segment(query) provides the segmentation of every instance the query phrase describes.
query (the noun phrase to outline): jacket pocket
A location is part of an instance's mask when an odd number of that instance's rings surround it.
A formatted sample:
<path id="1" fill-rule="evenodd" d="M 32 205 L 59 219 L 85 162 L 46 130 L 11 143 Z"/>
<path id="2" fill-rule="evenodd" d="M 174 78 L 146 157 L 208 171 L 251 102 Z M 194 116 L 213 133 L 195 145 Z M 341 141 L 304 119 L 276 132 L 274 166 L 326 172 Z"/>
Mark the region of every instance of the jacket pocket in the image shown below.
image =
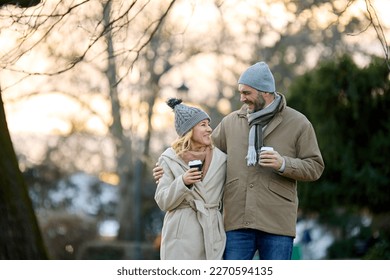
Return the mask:
<path id="1" fill-rule="evenodd" d="M 226 188 L 230 187 L 236 183 L 238 182 L 238 178 L 234 178 L 234 179 L 229 180 L 231 181 L 226 182 L 225 186 Z"/>
<path id="2" fill-rule="evenodd" d="M 172 223 L 168 226 L 173 226 L 171 227 L 176 228 L 175 235 L 175 239 L 181 239 L 183 235 L 183 233 L 186 223 L 188 219 L 188 212 L 182 209 L 174 211 L 176 212 L 176 218 L 171 221 Z"/>
<path id="3" fill-rule="evenodd" d="M 296 193 L 294 184 L 284 185 L 281 184 L 276 181 L 272 180 L 269 185 L 269 190 L 274 193 L 283 198 L 291 202 L 295 202 L 296 200 Z"/>

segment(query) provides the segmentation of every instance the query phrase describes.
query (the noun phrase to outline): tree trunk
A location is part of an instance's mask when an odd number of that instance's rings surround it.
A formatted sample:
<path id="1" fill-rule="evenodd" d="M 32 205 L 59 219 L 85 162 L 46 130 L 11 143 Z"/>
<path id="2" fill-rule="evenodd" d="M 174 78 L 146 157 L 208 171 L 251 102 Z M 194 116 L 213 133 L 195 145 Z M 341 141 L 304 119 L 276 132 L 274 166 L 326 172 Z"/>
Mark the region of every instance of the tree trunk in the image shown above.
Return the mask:
<path id="1" fill-rule="evenodd" d="M 110 132 L 114 140 L 116 154 L 117 168 L 117 172 L 120 179 L 121 196 L 119 201 L 118 218 L 120 226 L 118 237 L 119 240 L 133 241 L 136 237 L 136 230 L 135 226 L 136 222 L 135 218 L 133 214 L 134 208 L 132 199 L 133 195 L 131 184 L 133 165 L 132 161 L 131 138 L 124 135 L 121 117 L 121 106 L 118 94 L 117 86 L 118 84 L 115 58 L 112 34 L 111 30 L 108 29 L 105 34 L 107 45 L 107 50 L 108 64 L 106 74 L 109 84 L 109 90 L 111 105 L 112 123 L 110 127 Z M 110 24 L 111 1 L 108 1 L 105 5 L 103 18 L 106 27 L 110 29 Z"/>
<path id="2" fill-rule="evenodd" d="M 0 90 L 0 185 L 0 259 L 11 259 L 15 260 L 26 259 L 47 259 L 47 255 L 37 221 L 28 192 L 26 184 L 19 168 L 18 163 L 13 147 L 7 125 L 4 108 L 1 96 L 1 88 Z"/>

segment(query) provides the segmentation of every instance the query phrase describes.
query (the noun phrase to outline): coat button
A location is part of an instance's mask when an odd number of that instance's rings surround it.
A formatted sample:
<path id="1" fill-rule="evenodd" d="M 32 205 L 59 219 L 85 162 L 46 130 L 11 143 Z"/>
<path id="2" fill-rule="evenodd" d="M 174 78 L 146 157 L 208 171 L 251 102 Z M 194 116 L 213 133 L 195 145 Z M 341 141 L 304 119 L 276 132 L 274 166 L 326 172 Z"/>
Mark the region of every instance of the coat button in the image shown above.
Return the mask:
<path id="1" fill-rule="evenodd" d="M 252 184 L 250 184 L 249 187 L 252 188 L 255 186 Z"/>
<path id="2" fill-rule="evenodd" d="M 247 227 L 250 223 L 251 222 L 245 222 L 245 224 Z"/>

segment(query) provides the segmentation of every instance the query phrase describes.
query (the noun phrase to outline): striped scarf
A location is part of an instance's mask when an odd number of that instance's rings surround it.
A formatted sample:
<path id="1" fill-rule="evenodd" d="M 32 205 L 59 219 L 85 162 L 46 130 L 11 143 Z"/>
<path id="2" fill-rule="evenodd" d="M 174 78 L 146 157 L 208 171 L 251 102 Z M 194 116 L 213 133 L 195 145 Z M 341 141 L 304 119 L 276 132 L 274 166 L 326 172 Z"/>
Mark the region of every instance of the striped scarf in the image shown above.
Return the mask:
<path id="1" fill-rule="evenodd" d="M 266 126 L 269 122 L 275 115 L 278 111 L 281 100 L 281 96 L 275 92 L 275 99 L 270 105 L 263 109 L 252 113 L 247 115 L 248 121 L 250 128 L 249 135 L 248 148 L 248 152 L 246 157 L 248 166 L 255 166 L 258 160 L 257 157 L 260 150 L 263 145 L 263 132 Z"/>

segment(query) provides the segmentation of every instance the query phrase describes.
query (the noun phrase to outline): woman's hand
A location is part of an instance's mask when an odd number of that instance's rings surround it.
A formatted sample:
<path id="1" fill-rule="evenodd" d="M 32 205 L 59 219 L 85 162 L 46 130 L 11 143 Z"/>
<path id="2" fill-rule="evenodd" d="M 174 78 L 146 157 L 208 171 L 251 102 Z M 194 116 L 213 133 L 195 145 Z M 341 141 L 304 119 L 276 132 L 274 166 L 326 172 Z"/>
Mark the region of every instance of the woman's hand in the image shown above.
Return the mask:
<path id="1" fill-rule="evenodd" d="M 198 171 L 198 168 L 191 168 L 183 174 L 183 181 L 187 187 L 191 186 L 193 184 L 201 181 L 203 172 L 202 171 Z"/>
<path id="2" fill-rule="evenodd" d="M 189 186 L 193 184 L 201 181 L 203 172 L 198 170 L 197 168 L 192 168 L 183 174 L 183 181 L 185 184 L 185 185 Z M 156 182 L 157 185 L 164 173 L 163 169 L 160 165 L 159 167 L 158 162 L 155 167 L 153 169 L 153 176 Z"/>

